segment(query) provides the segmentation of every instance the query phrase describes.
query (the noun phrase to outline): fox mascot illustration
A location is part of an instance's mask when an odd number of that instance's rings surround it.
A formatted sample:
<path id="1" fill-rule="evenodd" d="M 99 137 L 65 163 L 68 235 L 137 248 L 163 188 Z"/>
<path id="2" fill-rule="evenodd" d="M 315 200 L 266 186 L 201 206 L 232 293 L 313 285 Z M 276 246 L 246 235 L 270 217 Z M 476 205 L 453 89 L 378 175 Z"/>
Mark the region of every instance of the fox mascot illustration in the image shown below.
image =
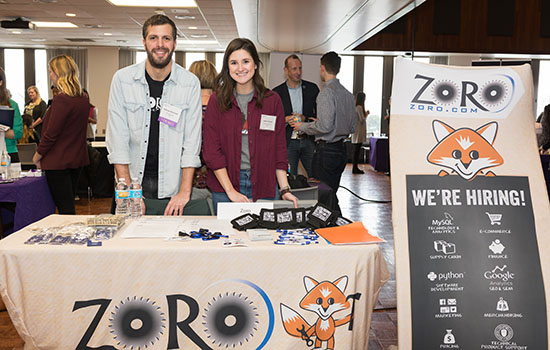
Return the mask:
<path id="1" fill-rule="evenodd" d="M 483 175 L 482 170 L 503 164 L 503 159 L 493 146 L 494 141 L 496 137 L 498 126 L 497 122 L 490 122 L 482 126 L 475 130 L 468 128 L 453 129 L 452 127 L 438 120 L 433 120 L 433 131 L 438 142 L 436 146 L 432 149 L 427 158 L 428 162 L 447 168 L 451 170 L 466 180 L 473 180 L 477 175 L 491 176 L 495 176 L 494 172 L 489 171 Z M 449 175 L 449 171 L 441 170 L 438 175 L 443 176 Z"/>
<path id="2" fill-rule="evenodd" d="M 320 349 L 323 341 L 327 342 L 327 349 L 334 349 L 335 340 L 334 337 L 336 327 L 343 325 L 349 322 L 351 331 L 352 324 L 353 306 L 351 314 L 339 320 L 333 319 L 333 313 L 350 308 L 349 298 L 356 300 L 360 298 L 360 293 L 353 294 L 346 297 L 344 291 L 348 282 L 348 276 L 343 276 L 333 282 L 325 281 L 319 283 L 311 277 L 305 276 L 304 282 L 307 293 L 300 303 L 300 308 L 310 311 L 315 312 L 319 317 L 313 325 L 309 325 L 296 311 L 281 303 L 281 315 L 284 327 L 287 333 L 295 337 L 298 337 L 306 341 L 307 346 L 313 345 L 313 340 L 309 339 L 315 335 L 315 349 Z"/>

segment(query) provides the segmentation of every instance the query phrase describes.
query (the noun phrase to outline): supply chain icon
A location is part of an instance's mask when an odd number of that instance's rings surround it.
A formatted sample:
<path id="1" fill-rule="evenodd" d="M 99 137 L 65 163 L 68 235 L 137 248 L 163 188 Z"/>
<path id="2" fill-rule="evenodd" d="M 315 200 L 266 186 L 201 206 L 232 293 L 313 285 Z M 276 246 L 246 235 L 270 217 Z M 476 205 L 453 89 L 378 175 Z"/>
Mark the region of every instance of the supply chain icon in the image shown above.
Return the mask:
<path id="1" fill-rule="evenodd" d="M 486 214 L 489 218 L 492 226 L 495 225 L 501 225 L 502 214 L 493 214 L 486 212 Z"/>
<path id="2" fill-rule="evenodd" d="M 447 241 L 441 240 L 436 240 L 438 241 L 434 241 L 434 250 L 437 252 L 442 252 L 447 255 L 456 253 L 456 248 L 455 244 L 446 242 Z"/>
<path id="3" fill-rule="evenodd" d="M 499 239 L 495 239 L 488 248 L 495 254 L 502 254 L 505 248 L 505 246 L 501 243 Z"/>
<path id="4" fill-rule="evenodd" d="M 443 343 L 446 344 L 455 344 L 456 342 L 455 337 L 452 333 L 452 329 L 447 329 L 446 332 L 447 332 L 444 337 Z"/>

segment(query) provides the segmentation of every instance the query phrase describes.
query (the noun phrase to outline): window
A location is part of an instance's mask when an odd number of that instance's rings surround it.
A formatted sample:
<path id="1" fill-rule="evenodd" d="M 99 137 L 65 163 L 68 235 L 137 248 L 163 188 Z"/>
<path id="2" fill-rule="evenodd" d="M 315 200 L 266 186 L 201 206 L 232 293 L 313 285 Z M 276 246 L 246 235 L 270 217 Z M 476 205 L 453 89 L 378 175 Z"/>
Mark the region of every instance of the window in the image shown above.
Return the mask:
<path id="1" fill-rule="evenodd" d="M 204 52 L 186 52 L 185 54 L 186 60 L 185 58 L 186 67 L 184 68 L 188 69 L 190 69 L 189 68 L 193 62 L 198 61 L 205 60 L 206 58 L 206 56 Z"/>
<path id="2" fill-rule="evenodd" d="M 47 102 L 49 98 L 49 93 L 48 68 L 48 64 L 47 59 L 46 50 L 42 49 L 38 49 L 34 51 L 35 53 L 35 84 L 39 92 L 42 99 Z"/>
<path id="3" fill-rule="evenodd" d="M 216 53 L 215 56 L 215 66 L 218 73 L 220 73 L 222 69 L 223 63 L 224 53 L 222 52 L 220 53 Z"/>
<path id="4" fill-rule="evenodd" d="M 337 77 L 342 85 L 349 91 L 353 93 L 354 75 L 354 56 L 341 56 L 341 64 L 340 71 Z"/>
<path id="5" fill-rule="evenodd" d="M 550 104 L 550 60 L 541 60 L 540 63 L 539 72 L 538 87 L 537 106 L 536 117 L 543 112 L 545 106 Z"/>
<path id="6" fill-rule="evenodd" d="M 369 110 L 370 113 L 367 119 L 367 135 L 374 135 L 378 136 L 380 133 L 382 101 L 383 69 L 383 57 L 374 57 L 364 56 L 364 70 L 363 91 L 366 95 L 365 102 L 365 110 Z"/>
<path id="7" fill-rule="evenodd" d="M 11 94 L 11 98 L 19 105 L 20 112 L 24 109 L 25 103 L 25 89 L 24 58 L 24 49 L 4 49 L 5 57 L 5 63 L 6 85 Z"/>

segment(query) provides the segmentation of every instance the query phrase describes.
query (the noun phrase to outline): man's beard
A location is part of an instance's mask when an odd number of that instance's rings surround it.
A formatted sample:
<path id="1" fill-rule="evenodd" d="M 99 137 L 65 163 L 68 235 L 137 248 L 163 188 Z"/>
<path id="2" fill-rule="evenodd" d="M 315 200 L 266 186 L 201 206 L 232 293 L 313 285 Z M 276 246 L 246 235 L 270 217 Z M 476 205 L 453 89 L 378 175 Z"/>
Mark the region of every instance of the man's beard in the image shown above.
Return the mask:
<path id="1" fill-rule="evenodd" d="M 173 50 L 169 52 L 169 53 L 164 60 L 159 62 L 155 61 L 155 57 L 152 51 L 147 50 L 147 56 L 148 60 L 152 67 L 159 69 L 166 67 L 171 60 L 174 51 Z"/>

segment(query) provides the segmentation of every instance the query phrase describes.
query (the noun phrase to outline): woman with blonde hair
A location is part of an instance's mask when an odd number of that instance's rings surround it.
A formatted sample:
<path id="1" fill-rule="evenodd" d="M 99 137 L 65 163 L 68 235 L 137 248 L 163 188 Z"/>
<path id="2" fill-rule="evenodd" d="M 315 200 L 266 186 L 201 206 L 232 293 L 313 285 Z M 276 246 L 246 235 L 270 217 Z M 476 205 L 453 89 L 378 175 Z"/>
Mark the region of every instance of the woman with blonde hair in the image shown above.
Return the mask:
<path id="1" fill-rule="evenodd" d="M 27 91 L 30 101 L 26 105 L 24 110 L 24 114 L 28 114 L 32 116 L 33 120 L 31 127 L 37 131 L 39 135 L 41 134 L 43 118 L 47 109 L 47 104 L 41 99 L 40 94 L 37 87 L 33 85 L 33 86 L 28 87 Z"/>
<path id="2" fill-rule="evenodd" d="M 200 82 L 201 90 L 201 97 L 203 109 L 203 117 L 207 105 L 211 95 L 212 95 L 215 85 L 215 81 L 217 74 L 216 68 L 210 61 L 206 60 L 194 61 L 189 68 L 189 71 L 198 77 Z"/>
<path id="3" fill-rule="evenodd" d="M 41 142 L 33 158 L 34 163 L 45 171 L 47 180 L 52 196 L 60 214 L 75 214 L 74 200 L 78 178 L 83 166 L 89 165 L 86 137 L 87 124 L 90 107 L 89 98 L 83 93 L 78 77 L 78 68 L 72 58 L 66 55 L 62 55 L 53 58 L 49 63 L 49 75 L 52 82 L 59 90 L 59 94 L 55 98 L 47 111 L 44 119 Z"/>

